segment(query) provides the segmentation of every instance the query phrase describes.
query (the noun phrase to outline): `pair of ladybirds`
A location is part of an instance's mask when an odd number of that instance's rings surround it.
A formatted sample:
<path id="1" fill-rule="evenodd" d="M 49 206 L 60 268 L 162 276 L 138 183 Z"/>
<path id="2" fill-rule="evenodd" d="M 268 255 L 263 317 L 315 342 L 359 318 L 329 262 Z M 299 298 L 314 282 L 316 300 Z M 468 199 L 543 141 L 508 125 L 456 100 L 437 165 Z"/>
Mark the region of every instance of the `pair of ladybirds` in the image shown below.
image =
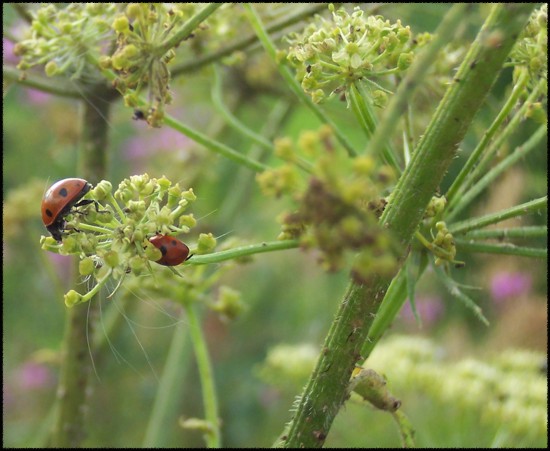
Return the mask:
<path id="1" fill-rule="evenodd" d="M 43 198 L 41 206 L 42 218 L 44 224 L 52 236 L 56 241 L 61 242 L 63 233 L 66 225 L 65 217 L 73 212 L 74 208 L 94 203 L 94 200 L 81 200 L 91 189 L 92 185 L 84 179 L 76 178 L 69 178 L 58 181 L 48 189 Z M 162 252 L 162 257 L 156 263 L 166 266 L 175 266 L 180 264 L 190 258 L 188 245 L 173 237 L 159 234 L 149 239 L 149 241 Z"/>

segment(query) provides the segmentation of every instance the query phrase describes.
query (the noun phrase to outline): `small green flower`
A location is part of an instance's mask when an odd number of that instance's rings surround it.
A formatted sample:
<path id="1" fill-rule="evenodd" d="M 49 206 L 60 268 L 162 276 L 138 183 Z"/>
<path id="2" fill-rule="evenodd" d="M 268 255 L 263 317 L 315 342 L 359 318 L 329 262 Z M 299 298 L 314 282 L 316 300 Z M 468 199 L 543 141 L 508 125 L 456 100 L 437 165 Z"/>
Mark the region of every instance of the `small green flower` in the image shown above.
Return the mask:
<path id="1" fill-rule="evenodd" d="M 534 11 L 528 24 L 517 42 L 511 52 L 509 58 L 514 68 L 514 79 L 517 79 L 522 71 L 527 71 L 530 76 L 528 86 L 531 90 L 542 79 L 547 80 L 547 68 L 548 54 L 547 43 L 548 39 L 547 10 L 548 4 L 543 4 L 539 9 Z M 547 83 L 544 88 L 547 90 Z"/>

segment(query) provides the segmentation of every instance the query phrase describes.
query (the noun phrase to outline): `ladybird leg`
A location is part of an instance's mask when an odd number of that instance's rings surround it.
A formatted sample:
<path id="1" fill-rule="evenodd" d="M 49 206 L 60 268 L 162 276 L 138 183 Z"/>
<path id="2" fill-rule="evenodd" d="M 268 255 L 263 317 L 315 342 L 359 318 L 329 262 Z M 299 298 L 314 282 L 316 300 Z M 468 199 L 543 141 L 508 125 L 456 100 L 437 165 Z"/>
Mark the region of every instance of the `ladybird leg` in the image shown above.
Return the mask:
<path id="1" fill-rule="evenodd" d="M 185 260 L 186 261 L 190 259 L 194 254 L 190 254 Z"/>
<path id="2" fill-rule="evenodd" d="M 93 204 L 97 213 L 108 213 L 108 211 L 106 210 L 100 210 L 99 207 L 100 204 L 95 200 L 87 199 L 83 200 L 82 200 L 73 206 L 76 207 L 84 206 L 86 205 Z"/>

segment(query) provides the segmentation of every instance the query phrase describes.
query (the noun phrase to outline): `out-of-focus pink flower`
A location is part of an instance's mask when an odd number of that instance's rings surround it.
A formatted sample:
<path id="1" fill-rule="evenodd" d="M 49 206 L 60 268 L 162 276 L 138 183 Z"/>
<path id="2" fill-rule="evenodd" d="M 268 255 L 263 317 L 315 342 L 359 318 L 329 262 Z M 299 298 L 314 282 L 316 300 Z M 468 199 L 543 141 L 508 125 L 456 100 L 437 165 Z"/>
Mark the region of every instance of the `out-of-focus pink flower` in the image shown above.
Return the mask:
<path id="1" fill-rule="evenodd" d="M 167 127 L 159 129 L 149 129 L 145 131 L 141 130 L 136 132 L 136 136 L 128 140 L 123 150 L 124 157 L 136 166 L 135 171 L 143 164 L 147 164 L 147 159 L 152 157 L 157 154 L 166 153 L 171 153 L 176 157 L 175 160 L 179 157 L 184 157 L 192 141 L 188 138 L 180 133 Z M 137 126 L 142 126 L 140 122 Z"/>
<path id="2" fill-rule="evenodd" d="M 19 58 L 13 53 L 14 43 L 8 39 L 4 38 L 3 39 L 3 43 L 2 47 L 3 51 L 3 62 L 11 65 L 15 65 L 19 62 Z"/>
<path id="3" fill-rule="evenodd" d="M 48 252 L 47 255 L 48 258 L 52 263 L 55 268 L 56 272 L 62 280 L 68 283 L 72 275 L 72 264 L 74 257 L 66 255 L 62 255 L 54 253 Z"/>
<path id="4" fill-rule="evenodd" d="M 422 324 L 429 327 L 437 322 L 442 316 L 444 312 L 444 307 L 442 301 L 439 297 L 431 296 L 427 296 L 425 297 L 419 297 L 415 299 L 415 304 L 417 312 L 422 322 Z M 401 316 L 406 323 L 411 324 L 416 324 L 416 320 L 409 301 L 407 300 L 401 311 Z"/>
<path id="5" fill-rule="evenodd" d="M 37 389 L 51 387 L 54 382 L 53 374 L 48 366 L 34 362 L 28 362 L 19 369 L 18 382 L 21 388 L 26 389 Z"/>
<path id="6" fill-rule="evenodd" d="M 532 285 L 532 279 L 530 275 L 519 272 L 501 272 L 492 277 L 491 284 L 491 294 L 492 298 L 496 304 L 501 304 L 509 300 L 529 293 Z"/>
<path id="7" fill-rule="evenodd" d="M 36 105 L 42 105 L 49 102 L 52 98 L 52 95 L 35 89 L 27 89 L 26 92 L 27 98 L 29 102 L 30 103 Z"/>

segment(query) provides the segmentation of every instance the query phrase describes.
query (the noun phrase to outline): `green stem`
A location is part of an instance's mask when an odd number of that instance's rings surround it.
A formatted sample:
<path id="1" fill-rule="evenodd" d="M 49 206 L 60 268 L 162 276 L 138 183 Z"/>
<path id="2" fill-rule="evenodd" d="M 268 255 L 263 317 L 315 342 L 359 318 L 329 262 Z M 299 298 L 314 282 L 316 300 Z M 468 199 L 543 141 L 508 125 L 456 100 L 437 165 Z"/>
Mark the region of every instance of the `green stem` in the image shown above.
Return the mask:
<path id="1" fill-rule="evenodd" d="M 205 418 L 209 423 L 211 427 L 205 434 L 206 445 L 210 448 L 221 448 L 220 424 L 216 391 L 211 364 L 205 338 L 198 318 L 194 304 L 190 302 L 185 302 L 184 306 L 189 323 L 189 331 L 193 345 L 201 381 L 202 393 L 205 412 Z"/>
<path id="2" fill-rule="evenodd" d="M 218 142 L 178 121 L 169 115 L 165 115 L 164 121 L 166 125 L 181 133 L 210 150 L 223 156 L 237 163 L 247 167 L 256 172 L 261 172 L 269 168 L 265 165 L 252 159 L 246 155 L 239 152 L 222 143 Z"/>
<path id="3" fill-rule="evenodd" d="M 230 126 L 243 135 L 251 139 L 255 143 L 267 151 L 273 152 L 273 144 L 268 141 L 264 136 L 260 135 L 252 130 L 235 117 L 225 105 L 222 94 L 222 82 L 220 73 L 220 69 L 218 65 L 214 65 L 214 83 L 212 87 L 212 102 L 217 111 L 223 116 L 225 120 Z"/>
<path id="4" fill-rule="evenodd" d="M 403 269 L 392 281 L 373 322 L 368 332 L 367 338 L 361 350 L 361 354 L 366 360 L 384 333 L 391 324 L 407 299 L 406 275 Z"/>
<path id="5" fill-rule="evenodd" d="M 188 60 L 175 66 L 171 72 L 174 78 L 182 74 L 196 71 L 209 64 L 220 60 L 225 57 L 237 51 L 245 49 L 257 42 L 258 37 L 254 34 L 243 37 L 224 47 L 209 54 L 188 59 Z M 307 4 L 302 8 L 297 10 L 293 13 L 271 23 L 266 28 L 269 33 L 273 33 L 281 30 L 293 24 L 306 19 L 316 13 L 326 9 L 326 3 Z"/>
<path id="6" fill-rule="evenodd" d="M 69 80 L 57 78 L 55 79 L 45 77 L 32 72 L 24 72 L 14 67 L 7 65 L 3 65 L 3 73 L 4 81 L 12 81 L 27 87 L 39 90 L 43 92 L 62 97 L 75 98 L 79 98 L 83 97 L 83 90 L 74 89 L 71 85 Z"/>
<path id="7" fill-rule="evenodd" d="M 29 11 L 25 3 L 9 3 L 10 5 L 16 12 L 20 17 L 22 19 L 28 24 L 32 24 L 33 18 L 32 14 Z"/>
<path id="8" fill-rule="evenodd" d="M 517 148 L 497 165 L 489 170 L 480 180 L 461 196 L 456 205 L 446 216 L 446 221 L 450 221 L 465 208 L 481 193 L 500 175 L 510 168 L 515 163 L 537 147 L 543 140 L 547 134 L 546 124 L 540 126 L 536 132 L 521 146 Z"/>
<path id="9" fill-rule="evenodd" d="M 455 239 L 455 243 L 459 252 L 481 253 L 500 254 L 547 259 L 547 248 L 532 248 L 515 245 L 511 243 L 489 243 L 475 242 L 465 239 Z"/>
<path id="10" fill-rule="evenodd" d="M 225 3 L 209 3 L 194 16 L 185 23 L 180 30 L 179 30 L 171 37 L 161 44 L 154 48 L 152 53 L 157 57 L 161 57 L 170 50 L 177 47 L 180 43 L 182 41 L 189 37 L 193 31 L 197 28 L 199 24 L 208 18 L 213 12 Z"/>
<path id="11" fill-rule="evenodd" d="M 97 319 L 99 302 L 75 306 L 67 311 L 60 378 L 57 393 L 57 400 L 59 407 L 56 412 L 57 416 L 49 445 L 55 448 L 79 448 L 85 436 L 84 415 L 87 405 L 87 393 L 89 389 L 89 379 L 92 372 L 92 363 L 89 353 L 88 335 L 92 335 Z M 84 113 L 81 119 L 82 131 L 78 174 L 94 184 L 106 177 L 106 157 L 109 122 L 110 100 L 112 100 L 109 90 L 101 86 L 94 89 L 94 95 L 89 97 L 95 101 L 82 102 Z M 85 294 L 87 285 L 74 282 L 80 293 Z"/>
<path id="12" fill-rule="evenodd" d="M 151 414 L 146 430 L 142 446 L 144 448 L 156 448 L 166 446 L 165 439 L 165 430 L 167 424 L 174 421 L 172 413 L 178 408 L 177 403 L 184 386 L 183 377 L 190 352 L 187 327 L 180 324 L 176 326 L 162 375 L 158 385 L 159 386 L 152 409 Z"/>
<path id="13" fill-rule="evenodd" d="M 368 142 L 375 131 L 378 124 L 372 105 L 368 97 L 363 90 L 361 90 L 357 83 L 352 83 L 348 90 L 348 94 L 353 111 L 357 118 L 367 138 Z M 402 170 L 391 148 L 386 144 L 382 150 L 382 156 L 385 162 L 391 166 L 395 170 L 397 174 L 401 174 Z M 380 152 L 375 155 L 378 156 Z"/>
<path id="14" fill-rule="evenodd" d="M 310 96 L 303 91 L 300 85 L 294 77 L 291 71 L 285 66 L 278 62 L 277 54 L 277 50 L 264 27 L 260 18 L 250 3 L 243 4 L 247 17 L 255 31 L 264 48 L 273 61 L 276 65 L 287 85 L 303 104 L 309 108 L 322 122 L 330 125 L 334 132 L 337 139 L 344 147 L 350 156 L 356 156 L 357 152 L 353 147 L 337 125 L 325 114 L 323 110 L 311 100 Z"/>
<path id="15" fill-rule="evenodd" d="M 513 217 L 522 216 L 547 208 L 547 196 L 543 196 L 543 197 L 506 209 L 499 211 L 499 212 L 467 220 L 453 224 L 449 227 L 449 231 L 455 235 L 464 234 L 472 230 L 479 229 L 489 225 L 497 223 Z"/>
<path id="16" fill-rule="evenodd" d="M 535 4 L 498 4 L 493 7 L 490 14 L 458 71 L 454 83 L 450 86 L 398 183 L 381 218 L 381 223 L 395 234 L 399 246 L 399 261 L 405 261 L 412 236 L 421 221 L 427 206 L 456 155 L 458 147 L 497 77 L 508 54 L 528 19 Z M 284 447 L 322 447 L 335 416 L 347 398 L 347 388 L 352 371 L 356 363 L 362 357 L 360 353 L 382 300 L 399 268 L 391 274 L 379 274 L 373 272 L 364 284 L 351 283 L 344 298 L 337 311 L 315 368 L 302 394 L 284 442 Z M 487 46 L 487 36 L 499 36 L 498 46 Z"/>
<path id="17" fill-rule="evenodd" d="M 514 87 L 511 94 L 499 113 L 489 128 L 486 132 L 476 148 L 472 153 L 455 179 L 446 194 L 447 202 L 450 203 L 454 198 L 458 190 L 463 185 L 464 181 L 488 146 L 493 137 L 497 131 L 516 104 L 520 96 L 524 93 L 524 89 L 529 79 L 528 71 L 524 71 L 521 75 Z"/>
<path id="18" fill-rule="evenodd" d="M 466 175 L 466 179 L 457 190 L 456 194 L 453 195 L 451 202 L 448 202 L 445 211 L 452 211 L 461 200 L 464 192 L 468 187 L 472 185 L 474 180 L 478 179 L 486 170 L 486 166 L 493 160 L 495 155 L 505 144 L 504 144 L 523 121 L 526 112 L 531 102 L 536 101 L 546 83 L 546 80 L 540 80 L 527 99 L 515 113 L 502 131 L 496 137 L 489 146 L 483 153 L 476 166 L 471 169 Z M 440 220 L 436 216 L 435 221 Z"/>
<path id="19" fill-rule="evenodd" d="M 525 226 L 523 227 L 517 227 L 501 229 L 479 230 L 473 230 L 467 233 L 463 238 L 468 240 L 475 239 L 483 239 L 492 238 L 496 239 L 517 238 L 535 238 L 546 237 L 548 234 L 548 226 Z"/>
<path id="20" fill-rule="evenodd" d="M 398 125 L 403 114 L 407 111 L 407 107 L 417 87 L 422 85 L 423 79 L 437 57 L 438 53 L 447 43 L 456 38 L 457 31 L 464 23 L 473 10 L 473 5 L 457 3 L 447 13 L 434 34 L 435 38 L 419 55 L 406 73 L 405 77 L 400 83 L 396 93 L 392 97 L 382 116 L 381 120 L 365 152 L 366 155 L 375 155 L 387 143 Z"/>
<path id="21" fill-rule="evenodd" d="M 240 247 L 205 255 L 195 255 L 184 264 L 188 265 L 198 265 L 216 263 L 228 260 L 236 259 L 255 254 L 295 248 L 299 248 L 300 244 L 299 240 L 285 240 L 281 241 L 263 242 L 261 243 Z"/>

